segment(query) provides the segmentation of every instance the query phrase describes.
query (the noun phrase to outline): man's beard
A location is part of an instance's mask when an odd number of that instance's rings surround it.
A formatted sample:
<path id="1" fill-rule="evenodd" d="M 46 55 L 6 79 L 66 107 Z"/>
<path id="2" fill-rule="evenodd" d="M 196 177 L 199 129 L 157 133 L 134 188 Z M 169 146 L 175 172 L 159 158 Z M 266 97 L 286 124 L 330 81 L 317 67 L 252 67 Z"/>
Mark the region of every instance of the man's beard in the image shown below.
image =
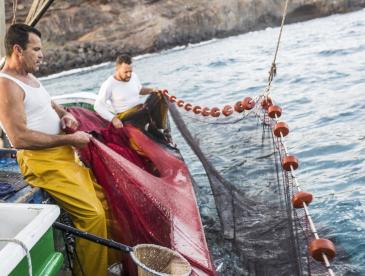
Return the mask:
<path id="1" fill-rule="evenodd" d="M 33 65 L 35 66 L 30 66 L 26 68 L 27 73 L 33 74 L 37 72 L 37 70 L 38 72 L 41 64 L 40 63 L 38 64 Z"/>

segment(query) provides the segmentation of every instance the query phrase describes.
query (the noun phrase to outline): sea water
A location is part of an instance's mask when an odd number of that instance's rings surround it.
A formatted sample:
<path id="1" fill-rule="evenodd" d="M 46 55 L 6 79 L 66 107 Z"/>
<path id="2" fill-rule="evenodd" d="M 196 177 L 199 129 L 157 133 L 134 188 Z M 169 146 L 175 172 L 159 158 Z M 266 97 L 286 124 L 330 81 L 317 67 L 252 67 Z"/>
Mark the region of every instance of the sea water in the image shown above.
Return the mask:
<path id="1" fill-rule="evenodd" d="M 314 201 L 310 206 L 310 210 L 321 237 L 331 239 L 336 245 L 338 255 L 333 263 L 336 275 L 365 275 L 365 9 L 357 12 L 341 15 L 337 15 L 285 26 L 277 60 L 277 75 L 272 84 L 272 96 L 283 109 L 283 118 L 289 125 L 291 132 L 287 140 L 288 150 L 300 159 L 298 178 L 303 189 L 314 194 Z M 218 39 L 196 45 L 191 45 L 137 58 L 134 62 L 134 68 L 145 86 L 167 88 L 171 93 L 192 103 L 220 107 L 227 103 L 233 103 L 247 96 L 259 95 L 265 87 L 279 32 L 278 27 L 262 30 L 223 39 Z M 113 71 L 113 63 L 106 63 L 100 66 L 67 72 L 44 78 L 43 82 L 52 95 L 82 92 L 97 93 L 101 84 Z M 200 165 L 184 148 L 181 138 L 175 135 L 194 177 L 202 180 Z"/>

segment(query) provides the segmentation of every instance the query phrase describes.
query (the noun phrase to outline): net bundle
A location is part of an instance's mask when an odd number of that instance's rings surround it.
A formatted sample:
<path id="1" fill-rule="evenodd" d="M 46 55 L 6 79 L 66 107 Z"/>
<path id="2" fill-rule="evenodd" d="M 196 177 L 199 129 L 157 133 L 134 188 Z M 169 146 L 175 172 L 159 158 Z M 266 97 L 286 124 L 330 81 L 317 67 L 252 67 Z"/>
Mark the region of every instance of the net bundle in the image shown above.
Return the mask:
<path id="1" fill-rule="evenodd" d="M 307 206 L 311 200 L 304 199 L 305 207 L 293 207 L 294 197 L 299 196 L 295 204 L 301 203 L 300 192 L 310 197 L 309 193 L 302 192 L 296 180 L 294 172 L 298 164 L 297 159 L 288 153 L 283 139 L 287 134 L 284 122 L 277 122 L 282 110 L 273 104 L 270 98 L 261 96 L 254 99 L 248 98 L 229 107 L 217 108 L 198 108 L 165 92 L 166 99 L 169 103 L 170 113 L 180 133 L 202 164 L 209 182 L 215 208 L 218 214 L 221 239 L 229 241 L 238 259 L 236 266 L 229 265 L 221 272 L 225 275 L 273 275 L 333 275 L 328 262 L 323 263 L 322 252 L 332 253 L 321 247 L 316 252 L 318 261 L 314 260 L 307 247 L 319 238 L 309 215 Z M 210 190 L 205 188 L 204 193 L 209 195 Z M 225 114 L 225 110 L 235 110 Z"/>

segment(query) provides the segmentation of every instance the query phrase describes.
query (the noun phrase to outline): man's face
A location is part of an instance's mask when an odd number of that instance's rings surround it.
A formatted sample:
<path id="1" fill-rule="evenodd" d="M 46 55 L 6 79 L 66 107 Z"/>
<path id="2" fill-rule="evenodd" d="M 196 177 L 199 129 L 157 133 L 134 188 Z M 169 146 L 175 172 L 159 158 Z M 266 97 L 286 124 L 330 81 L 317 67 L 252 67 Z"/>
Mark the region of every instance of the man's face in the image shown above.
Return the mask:
<path id="1" fill-rule="evenodd" d="M 132 66 L 128 64 L 125 63 L 121 63 L 123 64 L 117 65 L 116 71 L 118 79 L 122 81 L 127 82 L 130 80 L 132 73 Z"/>
<path id="2" fill-rule="evenodd" d="M 22 49 L 21 56 L 20 56 L 22 64 L 24 65 L 25 70 L 29 73 L 33 73 L 39 70 L 39 68 L 43 59 L 42 47 L 41 40 L 37 35 L 33 33 L 29 33 L 28 43 L 27 44 L 26 49 Z"/>

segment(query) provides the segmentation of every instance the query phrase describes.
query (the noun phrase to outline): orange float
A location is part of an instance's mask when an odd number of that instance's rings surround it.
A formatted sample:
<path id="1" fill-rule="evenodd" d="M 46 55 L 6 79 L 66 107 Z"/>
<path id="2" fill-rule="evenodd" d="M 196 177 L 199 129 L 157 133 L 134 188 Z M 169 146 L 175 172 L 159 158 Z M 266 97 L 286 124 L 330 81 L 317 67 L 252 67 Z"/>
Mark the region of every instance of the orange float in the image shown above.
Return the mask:
<path id="1" fill-rule="evenodd" d="M 169 101 L 172 103 L 176 101 L 176 96 L 169 96 Z"/>
<path id="2" fill-rule="evenodd" d="M 284 137 L 287 136 L 289 134 L 289 130 L 288 125 L 284 122 L 277 122 L 273 128 L 274 135 L 277 137 L 281 137 L 281 133 Z"/>
<path id="3" fill-rule="evenodd" d="M 298 192 L 292 197 L 292 201 L 293 207 L 298 209 L 299 208 L 303 208 L 303 204 L 304 202 L 307 206 L 312 202 L 313 198 L 313 195 L 310 193 L 302 191 L 299 192 Z"/>
<path id="4" fill-rule="evenodd" d="M 255 106 L 255 102 L 251 99 L 253 98 L 247 97 L 242 101 L 242 103 L 241 104 L 244 109 L 246 110 L 250 110 Z"/>
<path id="5" fill-rule="evenodd" d="M 200 106 L 194 106 L 194 108 L 192 109 L 195 114 L 200 114 L 202 110 Z"/>
<path id="6" fill-rule="evenodd" d="M 231 105 L 228 105 L 224 106 L 222 110 L 222 114 L 225 116 L 231 116 L 229 115 L 233 114 L 233 109 Z"/>
<path id="7" fill-rule="evenodd" d="M 281 107 L 280 107 L 276 105 L 273 105 L 268 108 L 268 114 L 270 118 L 279 118 L 281 116 L 282 112 L 282 111 Z"/>
<path id="8" fill-rule="evenodd" d="M 298 159 L 294 156 L 290 155 L 286 155 L 282 160 L 282 165 L 283 169 L 287 171 L 291 171 L 291 166 L 295 171 L 298 168 L 299 164 Z"/>
<path id="9" fill-rule="evenodd" d="M 204 116 L 209 116 L 210 114 L 210 109 L 207 107 L 206 107 L 202 109 L 201 114 Z"/>
<path id="10" fill-rule="evenodd" d="M 316 260 L 321 262 L 325 262 L 324 261 L 322 254 L 325 254 L 329 260 L 332 260 L 336 255 L 336 250 L 334 245 L 330 240 L 326 239 L 316 239 L 312 241 L 311 242 L 309 246 L 309 251 L 312 257 Z"/>
<path id="11" fill-rule="evenodd" d="M 169 94 L 168 90 L 165 89 L 162 91 L 163 95 L 168 96 L 170 96 L 167 94 Z"/>
<path id="12" fill-rule="evenodd" d="M 188 111 L 192 110 L 192 105 L 190 103 L 186 103 L 184 107 L 185 110 Z"/>
<path id="13" fill-rule="evenodd" d="M 219 117 L 221 113 L 219 108 L 215 107 L 213 107 L 210 111 L 210 115 L 213 117 Z"/>
<path id="14" fill-rule="evenodd" d="M 184 106 L 184 101 L 182 100 L 177 100 L 176 102 L 177 106 L 182 107 Z"/>
<path id="15" fill-rule="evenodd" d="M 242 107 L 242 103 L 243 102 L 239 101 L 237 102 L 236 102 L 234 106 L 234 110 L 239 113 L 242 113 L 244 110 L 243 105 Z"/>
<path id="16" fill-rule="evenodd" d="M 267 110 L 269 107 L 273 105 L 272 100 L 270 97 L 264 97 L 262 101 L 261 102 L 261 106 L 265 109 Z"/>

